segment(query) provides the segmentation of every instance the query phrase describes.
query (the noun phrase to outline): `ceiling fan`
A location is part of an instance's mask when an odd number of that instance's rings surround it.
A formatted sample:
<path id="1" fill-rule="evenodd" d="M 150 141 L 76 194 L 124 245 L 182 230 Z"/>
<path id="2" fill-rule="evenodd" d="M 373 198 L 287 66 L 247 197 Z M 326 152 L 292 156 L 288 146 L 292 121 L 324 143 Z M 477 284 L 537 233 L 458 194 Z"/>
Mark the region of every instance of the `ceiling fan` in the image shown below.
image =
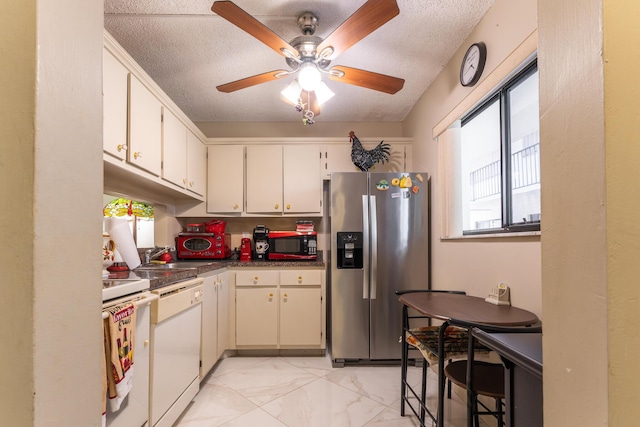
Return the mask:
<path id="1" fill-rule="evenodd" d="M 319 98 L 321 93 L 316 94 L 320 80 L 321 73 L 325 74 L 332 80 L 392 94 L 401 90 L 404 84 L 404 79 L 355 68 L 338 65 L 329 67 L 332 60 L 356 43 L 399 14 L 399 9 L 395 0 L 369 0 L 355 12 L 325 39 L 313 35 L 317 27 L 318 19 L 312 12 L 306 12 L 299 16 L 298 23 L 303 35 L 295 38 L 288 43 L 263 24 L 236 5 L 231 1 L 215 1 L 211 9 L 215 13 L 259 40 L 285 58 L 290 70 L 275 70 L 216 86 L 219 91 L 228 93 L 275 80 L 298 72 L 298 82 L 301 87 L 300 97 L 315 115 L 319 114 Z M 311 82 L 306 80 L 311 77 Z"/>

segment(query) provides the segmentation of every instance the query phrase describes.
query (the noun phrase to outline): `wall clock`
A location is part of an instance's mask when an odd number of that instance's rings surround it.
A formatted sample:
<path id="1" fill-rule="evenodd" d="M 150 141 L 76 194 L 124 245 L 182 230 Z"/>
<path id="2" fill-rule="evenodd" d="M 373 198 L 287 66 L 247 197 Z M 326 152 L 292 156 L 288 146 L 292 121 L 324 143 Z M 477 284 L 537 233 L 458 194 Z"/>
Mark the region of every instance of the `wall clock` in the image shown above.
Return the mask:
<path id="1" fill-rule="evenodd" d="M 487 52 L 485 44 L 480 42 L 471 45 L 468 49 L 463 58 L 460 69 L 460 81 L 461 85 L 466 87 L 475 85 L 482 74 L 485 65 Z"/>

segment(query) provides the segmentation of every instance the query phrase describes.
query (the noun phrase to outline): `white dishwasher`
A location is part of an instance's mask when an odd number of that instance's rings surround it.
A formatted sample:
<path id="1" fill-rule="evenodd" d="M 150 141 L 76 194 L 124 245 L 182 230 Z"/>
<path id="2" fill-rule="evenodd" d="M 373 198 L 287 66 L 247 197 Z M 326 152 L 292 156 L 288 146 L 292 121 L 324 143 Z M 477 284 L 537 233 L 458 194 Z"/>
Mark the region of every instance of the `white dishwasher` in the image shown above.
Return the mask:
<path id="1" fill-rule="evenodd" d="M 151 425 L 158 427 L 171 427 L 199 390 L 200 339 L 201 329 L 201 309 L 203 293 L 203 279 L 190 279 L 151 291 L 159 295 L 159 299 L 151 304 L 151 346 L 150 413 Z"/>

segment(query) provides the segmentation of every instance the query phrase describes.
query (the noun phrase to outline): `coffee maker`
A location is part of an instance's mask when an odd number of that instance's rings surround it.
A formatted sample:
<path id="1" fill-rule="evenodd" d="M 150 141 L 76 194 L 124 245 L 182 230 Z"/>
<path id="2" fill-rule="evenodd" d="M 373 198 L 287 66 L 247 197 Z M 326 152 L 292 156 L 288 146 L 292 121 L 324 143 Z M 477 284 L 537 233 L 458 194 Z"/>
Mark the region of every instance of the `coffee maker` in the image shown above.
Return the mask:
<path id="1" fill-rule="evenodd" d="M 263 225 L 258 225 L 253 229 L 254 253 L 254 260 L 267 260 L 269 245 L 268 235 L 270 230 Z"/>

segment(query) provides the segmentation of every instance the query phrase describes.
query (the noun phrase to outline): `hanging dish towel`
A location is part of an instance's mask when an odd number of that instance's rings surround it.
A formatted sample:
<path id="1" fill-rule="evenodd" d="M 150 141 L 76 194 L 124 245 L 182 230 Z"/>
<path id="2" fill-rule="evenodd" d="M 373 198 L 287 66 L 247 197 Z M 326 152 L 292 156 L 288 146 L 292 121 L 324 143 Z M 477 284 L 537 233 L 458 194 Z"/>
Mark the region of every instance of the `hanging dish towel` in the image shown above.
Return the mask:
<path id="1" fill-rule="evenodd" d="M 112 307 L 108 310 L 109 316 L 105 321 L 105 344 L 107 359 L 107 372 L 109 404 L 111 411 L 116 412 L 133 386 L 133 373 L 135 337 L 136 311 L 136 305 L 131 303 Z"/>

